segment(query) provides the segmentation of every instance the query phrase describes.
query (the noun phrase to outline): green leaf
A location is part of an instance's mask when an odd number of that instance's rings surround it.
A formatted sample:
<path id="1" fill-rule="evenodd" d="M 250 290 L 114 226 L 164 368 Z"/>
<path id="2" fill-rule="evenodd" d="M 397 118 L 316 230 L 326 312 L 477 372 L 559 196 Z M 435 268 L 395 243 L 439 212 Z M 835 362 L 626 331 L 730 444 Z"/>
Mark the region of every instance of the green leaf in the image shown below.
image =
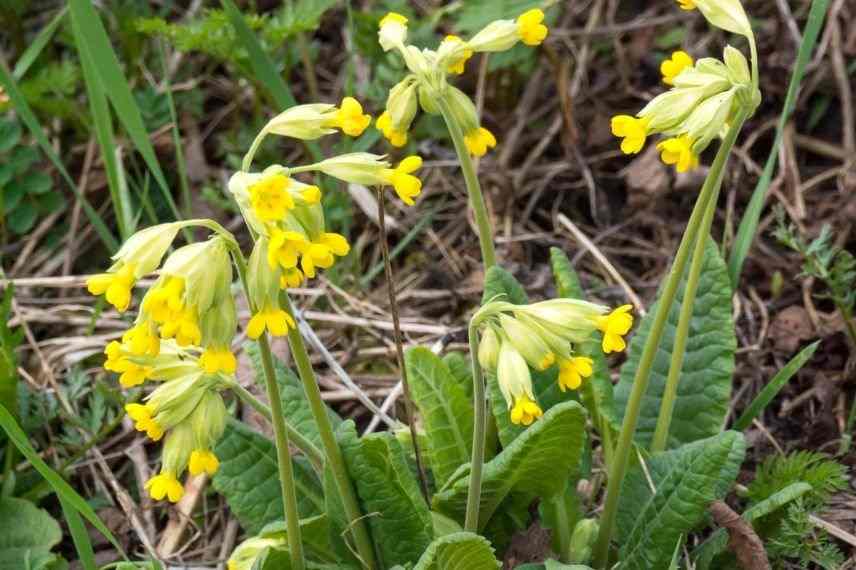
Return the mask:
<path id="1" fill-rule="evenodd" d="M 731 300 L 732 293 L 726 267 L 713 240 L 708 239 L 705 250 L 702 270 L 688 335 L 685 355 L 679 381 L 667 448 L 709 437 L 720 432 L 729 406 L 736 345 Z M 649 385 L 641 406 L 635 440 L 645 447 L 650 444 L 656 424 L 667 377 L 681 303 L 685 287 L 686 273 L 680 284 L 663 332 L 661 343 L 654 360 Z M 621 370 L 620 379 L 615 395 L 617 409 L 622 410 L 626 408 L 634 377 L 656 310 L 656 302 L 641 323 L 631 342 L 628 358 Z"/>
<path id="2" fill-rule="evenodd" d="M 14 210 L 21 201 L 25 194 L 25 190 L 23 186 L 16 181 L 13 181 L 2 188 L 3 211 L 8 213 Z"/>
<path id="3" fill-rule="evenodd" d="M 529 9 L 542 7 L 544 2 L 540 0 L 470 0 L 464 4 L 458 15 L 456 28 L 462 32 L 475 33 L 494 20 L 507 19 L 514 19 Z"/>
<path id="4" fill-rule="evenodd" d="M 339 431 L 340 443 L 350 476 L 355 485 L 363 510 L 367 514 L 372 536 L 380 554 L 382 567 L 388 568 L 397 564 L 403 565 L 415 562 L 433 539 L 433 529 L 431 517 L 400 443 L 388 433 L 380 433 L 358 438 L 352 421 L 348 420 Z"/>
<path id="5" fill-rule="evenodd" d="M 482 298 L 482 305 L 494 300 L 500 300 L 516 304 L 524 304 L 528 303 L 528 297 L 522 285 L 514 278 L 512 274 L 499 266 L 493 266 L 486 273 L 484 284 L 484 290 Z"/>
<path id="6" fill-rule="evenodd" d="M 53 186 L 53 179 L 49 174 L 42 172 L 31 172 L 21 180 L 21 184 L 24 190 L 27 194 L 36 195 L 43 194 L 50 191 Z"/>
<path id="7" fill-rule="evenodd" d="M 62 534 L 59 524 L 44 510 L 37 507 L 30 502 L 22 499 L 8 497 L 0 499 L 0 526 L 4 529 L 0 536 L 0 570 L 43 569 L 58 558 L 50 550 L 62 540 Z"/>
<path id="8" fill-rule="evenodd" d="M 470 532 L 458 532 L 441 537 L 432 542 L 416 564 L 413 570 L 479 570 L 493 568 L 498 568 L 502 565 L 495 557 L 493 549 L 490 544 L 485 538 Z"/>
<path id="9" fill-rule="evenodd" d="M 731 286 L 736 288 L 746 258 L 757 231 L 767 192 L 772 180 L 785 128 L 791 115 L 794 111 L 798 100 L 799 88 L 826 15 L 830 0 L 812 0 L 810 10 L 789 84 L 782 111 L 777 124 L 775 138 L 771 148 L 763 171 L 753 192 L 749 203 L 739 225 L 738 232 L 731 249 L 728 262 L 728 268 Z"/>
<path id="10" fill-rule="evenodd" d="M 27 201 L 22 201 L 8 216 L 8 226 L 10 230 L 17 234 L 23 234 L 30 230 L 34 224 L 38 215 L 38 211 L 34 203 Z"/>
<path id="11" fill-rule="evenodd" d="M 301 540 L 304 546 L 306 557 L 319 562 L 337 562 L 338 558 L 334 553 L 331 539 L 329 519 L 326 514 L 325 514 L 299 520 Z M 280 520 L 268 524 L 259 532 L 259 536 L 266 538 L 279 538 L 285 540 L 287 536 L 287 526 L 285 520 Z"/>
<path id="12" fill-rule="evenodd" d="M 94 550 L 87 530 L 79 514 L 66 500 L 59 496 L 62 512 L 70 533 L 78 555 L 79 561 L 84 570 L 97 570 L 97 565 L 95 559 Z"/>
<path id="13" fill-rule="evenodd" d="M 482 490 L 479 514 L 479 529 L 484 528 L 493 515 L 498 512 L 509 513 L 515 510 L 512 506 L 525 508 L 536 497 L 547 499 L 562 491 L 565 485 L 567 476 L 577 469 L 582 453 L 586 415 L 582 406 L 575 402 L 565 402 L 550 409 L 494 458 L 483 466 Z M 439 511 L 453 518 L 462 519 L 465 511 L 469 481 L 468 472 L 461 470 L 456 479 L 433 497 L 434 507 Z M 500 508 L 505 500 L 507 508 Z"/>
<path id="14" fill-rule="evenodd" d="M 16 348 L 21 344 L 24 333 L 20 326 L 15 332 L 8 326 L 11 319 L 11 305 L 15 288 L 11 284 L 4 287 L 0 301 L 0 404 L 6 407 L 14 417 L 18 417 L 18 380 Z"/>
<path id="15" fill-rule="evenodd" d="M 569 553 L 572 536 L 576 524 L 582 518 L 582 514 L 576 489 L 576 479 L 568 478 L 564 489 L 553 497 L 541 501 L 539 505 L 539 513 L 541 517 L 541 526 L 552 531 L 552 543 L 554 551 L 564 557 Z"/>
<path id="16" fill-rule="evenodd" d="M 318 447 L 322 447 L 321 439 L 301 382 L 297 376 L 278 358 L 274 358 L 274 368 L 279 386 L 284 415 L 292 427 Z M 245 343 L 245 350 L 250 359 L 254 371 L 257 385 L 264 388 L 265 384 L 264 370 L 260 352 L 257 342 Z M 334 428 L 341 424 L 343 420 L 328 406 L 327 411 Z"/>
<path id="17" fill-rule="evenodd" d="M 428 442 L 429 459 L 437 486 L 441 487 L 456 469 L 470 460 L 472 445 L 473 421 L 473 407 L 462 387 L 454 378 L 445 363 L 428 349 L 420 347 L 416 347 L 407 351 L 405 359 L 412 396 L 420 412 Z"/>
<path id="18" fill-rule="evenodd" d="M 462 353 L 454 351 L 446 353 L 442 358 L 443 362 L 449 370 L 456 381 L 461 386 L 468 398 L 472 398 L 472 374 L 471 363 L 468 357 Z"/>
<path id="19" fill-rule="evenodd" d="M 265 525 L 284 517 L 275 444 L 238 421 L 230 421 L 223 437 L 214 450 L 220 461 L 220 468 L 213 479 L 214 488 L 225 497 L 232 511 L 248 533 L 255 534 Z M 301 457 L 292 457 L 298 503 L 298 508 L 301 518 L 307 518 L 323 513 L 325 508 L 324 497 L 320 483 L 306 460 Z"/>
<path id="20" fill-rule="evenodd" d="M 0 153 L 6 153 L 17 145 L 21 139 L 22 131 L 21 127 L 17 120 L 7 118 L 0 120 Z"/>
<path id="21" fill-rule="evenodd" d="M 740 417 L 734 424 L 733 429 L 741 431 L 747 428 L 752 422 L 769 404 L 787 383 L 804 365 L 807 361 L 811 359 L 819 345 L 821 341 L 816 341 L 802 350 L 783 367 L 753 400 Z"/>
<path id="22" fill-rule="evenodd" d="M 710 504 L 714 501 L 724 498 L 736 478 L 745 454 L 745 440 L 739 432 L 727 431 L 711 438 L 687 444 L 679 448 L 655 455 L 646 464 L 657 493 L 652 494 L 646 475 L 637 463 L 625 479 L 618 510 L 617 527 L 621 550 L 619 556 L 623 569 L 645 570 L 668 567 L 678 540 L 703 520 Z"/>
<path id="23" fill-rule="evenodd" d="M 67 7 L 62 7 L 47 25 L 41 28 L 38 34 L 29 44 L 27 48 L 18 59 L 12 73 L 14 78 L 20 81 L 30 67 L 36 60 L 39 56 L 44 48 L 50 41 L 59 25 L 62 21 L 67 11 Z M 0 136 L 1 141 L 3 136 Z"/>

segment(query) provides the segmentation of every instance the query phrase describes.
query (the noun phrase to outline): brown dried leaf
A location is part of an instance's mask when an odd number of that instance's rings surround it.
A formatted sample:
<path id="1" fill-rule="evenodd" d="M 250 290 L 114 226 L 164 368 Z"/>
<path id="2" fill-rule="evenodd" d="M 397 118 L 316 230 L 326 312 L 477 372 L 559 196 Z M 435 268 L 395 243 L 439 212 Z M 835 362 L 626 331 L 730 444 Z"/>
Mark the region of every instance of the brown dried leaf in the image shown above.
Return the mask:
<path id="1" fill-rule="evenodd" d="M 750 524 L 741 517 L 722 501 L 715 501 L 709 508 L 710 513 L 717 524 L 726 529 L 729 535 L 729 548 L 735 555 L 741 567 L 745 570 L 772 570 L 762 542 Z"/>

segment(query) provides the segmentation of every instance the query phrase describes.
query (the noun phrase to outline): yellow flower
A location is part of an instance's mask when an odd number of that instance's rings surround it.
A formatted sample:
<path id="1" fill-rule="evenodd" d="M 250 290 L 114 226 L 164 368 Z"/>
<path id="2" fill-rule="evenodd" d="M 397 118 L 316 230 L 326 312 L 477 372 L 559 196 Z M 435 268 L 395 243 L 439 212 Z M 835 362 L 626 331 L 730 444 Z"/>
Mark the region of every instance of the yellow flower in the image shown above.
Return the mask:
<path id="1" fill-rule="evenodd" d="M 612 134 L 623 139 L 621 143 L 621 149 L 624 154 L 636 154 L 641 151 L 645 143 L 647 137 L 649 120 L 645 118 L 640 119 L 627 115 L 618 115 L 611 118 L 611 126 Z"/>
<path id="2" fill-rule="evenodd" d="M 300 270 L 296 268 L 282 270 L 280 278 L 280 288 L 283 289 L 299 287 L 304 282 L 304 275 Z"/>
<path id="3" fill-rule="evenodd" d="M 593 359 L 586 357 L 572 357 L 568 359 L 561 359 L 559 363 L 559 372 L 558 381 L 560 390 L 564 392 L 567 389 L 576 390 L 581 384 L 583 378 L 587 378 L 591 376 L 593 372 Z"/>
<path id="4" fill-rule="evenodd" d="M 486 128 L 481 127 L 470 132 L 465 135 L 465 143 L 470 153 L 478 157 L 484 156 L 489 148 L 494 148 L 497 142 L 493 134 Z"/>
<path id="5" fill-rule="evenodd" d="M 335 115 L 327 125 L 339 128 L 346 134 L 355 137 L 360 136 L 369 125 L 371 121 L 371 116 L 367 114 L 363 114 L 363 109 L 360 103 L 355 99 L 351 97 L 344 97 L 340 106 L 337 110 Z"/>
<path id="6" fill-rule="evenodd" d="M 201 332 L 196 315 L 196 311 L 192 308 L 187 308 L 172 315 L 161 327 L 160 332 L 161 338 L 167 339 L 174 338 L 179 346 L 198 345 L 201 343 Z"/>
<path id="7" fill-rule="evenodd" d="M 235 374 L 237 363 L 234 354 L 227 348 L 219 348 L 209 347 L 204 350 L 199 360 L 199 364 L 207 374 L 213 374 L 220 372 L 227 374 Z"/>
<path id="8" fill-rule="evenodd" d="M 131 299 L 131 291 L 136 281 L 134 270 L 135 265 L 132 263 L 127 263 L 114 273 L 105 273 L 91 276 L 86 282 L 88 291 L 95 296 L 105 294 L 106 301 L 114 306 L 119 312 L 124 312 L 129 307 Z"/>
<path id="9" fill-rule="evenodd" d="M 334 256 L 342 256 L 347 255 L 350 250 L 350 246 L 345 238 L 339 234 L 333 233 L 322 233 L 319 237 L 318 241 L 311 243 L 301 257 L 301 268 L 304 275 L 308 278 L 314 278 L 316 274 L 315 267 L 328 268 L 334 264 L 335 260 Z"/>
<path id="10" fill-rule="evenodd" d="M 522 395 L 516 398 L 511 410 L 510 415 L 512 423 L 519 425 L 529 426 L 538 418 L 542 416 L 543 412 L 537 403 L 531 399 L 526 395 Z"/>
<path id="11" fill-rule="evenodd" d="M 384 51 L 388 51 L 394 47 L 398 47 L 403 46 L 403 42 L 407 34 L 407 18 L 400 14 L 394 12 L 390 12 L 379 21 L 378 40 Z"/>
<path id="12" fill-rule="evenodd" d="M 447 72 L 459 75 L 464 73 L 466 64 L 473 54 L 473 50 L 466 46 L 465 42 L 459 37 L 455 35 L 447 35 L 441 44 L 440 50 L 443 50 L 443 44 L 446 44 L 447 48 L 455 51 L 455 55 L 451 57 L 447 65 Z"/>
<path id="13" fill-rule="evenodd" d="M 668 85 L 673 85 L 675 78 L 685 69 L 690 68 L 694 65 L 694 60 L 690 55 L 683 51 L 679 50 L 672 53 L 671 58 L 665 60 L 661 63 L 660 70 L 663 77 L 663 82 Z"/>
<path id="14" fill-rule="evenodd" d="M 320 203 L 322 197 L 322 193 L 318 186 L 312 185 L 307 185 L 300 190 L 300 196 L 303 201 L 310 205 L 314 205 Z"/>
<path id="15" fill-rule="evenodd" d="M 699 157 L 692 151 L 693 141 L 688 135 L 680 135 L 682 136 L 667 139 L 659 143 L 657 147 L 661 152 L 661 160 L 668 165 L 675 165 L 677 172 L 682 173 L 695 169 L 699 164 Z"/>
<path id="16" fill-rule="evenodd" d="M 182 485 L 175 476 L 175 474 L 169 471 L 165 471 L 147 480 L 145 487 L 149 492 L 151 497 L 156 500 L 162 500 L 166 498 L 173 503 L 177 502 L 184 496 L 184 489 Z"/>
<path id="17" fill-rule="evenodd" d="M 261 220 L 267 222 L 282 220 L 288 211 L 295 207 L 294 201 L 288 191 L 291 181 L 287 176 L 277 173 L 262 179 L 249 187 L 250 203 L 256 216 Z"/>
<path id="18" fill-rule="evenodd" d="M 178 312 L 183 309 L 183 295 L 185 283 L 183 278 L 179 277 L 168 277 L 150 290 L 143 299 L 142 306 L 143 311 L 157 323 L 162 323 L 167 321 L 172 313 Z"/>
<path id="19" fill-rule="evenodd" d="M 135 428 L 137 431 L 144 432 L 154 441 L 160 440 L 164 434 L 164 430 L 156 420 L 152 417 L 153 415 L 151 408 L 147 405 L 133 403 L 125 405 L 125 410 L 128 415 L 135 423 Z"/>
<path id="20" fill-rule="evenodd" d="M 696 9 L 696 5 L 694 0 L 676 0 L 680 8 L 687 11 Z"/>
<path id="21" fill-rule="evenodd" d="M 142 356 L 158 356 L 160 349 L 160 340 L 156 335 L 154 330 L 149 322 L 143 322 L 134 326 L 123 334 L 122 339 L 123 343 L 133 355 Z"/>
<path id="22" fill-rule="evenodd" d="M 247 333 L 248 337 L 254 340 L 259 339 L 266 329 L 274 336 L 283 336 L 287 333 L 289 328 L 295 328 L 295 323 L 291 316 L 282 309 L 270 308 L 265 308 L 253 315 L 248 324 L 247 329 Z"/>
<path id="23" fill-rule="evenodd" d="M 267 254 L 268 265 L 274 270 L 277 266 L 287 269 L 293 268 L 297 266 L 299 255 L 306 251 L 309 245 L 309 242 L 304 235 L 298 232 L 290 230 L 282 230 L 278 228 L 274 228 L 271 233 Z"/>
<path id="24" fill-rule="evenodd" d="M 523 43 L 530 46 L 536 46 L 541 44 L 548 35 L 548 28 L 542 24 L 544 19 L 544 15 L 542 11 L 538 9 L 531 9 L 521 15 L 517 18 L 518 34 Z"/>
<path id="25" fill-rule="evenodd" d="M 219 461 L 215 454 L 209 450 L 195 450 L 191 453 L 188 465 L 188 469 L 192 475 L 198 475 L 206 472 L 209 476 L 213 476 L 217 471 L 219 467 Z"/>
<path id="26" fill-rule="evenodd" d="M 413 155 L 405 158 L 393 169 L 388 168 L 383 170 L 383 178 L 387 184 L 392 185 L 399 198 L 407 205 L 414 205 L 414 198 L 420 194 L 422 185 L 422 181 L 411 173 L 422 167 L 422 160 L 420 156 Z"/>
<path id="27" fill-rule="evenodd" d="M 632 326 L 633 318 L 630 313 L 632 306 L 628 304 L 617 308 L 607 315 L 598 317 L 597 320 L 597 328 L 603 333 L 602 348 L 605 354 L 622 351 L 626 348 L 626 343 L 623 336 L 627 334 Z"/>
<path id="28" fill-rule="evenodd" d="M 405 145 L 407 141 L 407 131 L 397 130 L 393 128 L 392 124 L 391 117 L 388 111 L 384 111 L 378 118 L 376 124 L 377 127 L 393 146 L 397 147 L 401 147 Z"/>

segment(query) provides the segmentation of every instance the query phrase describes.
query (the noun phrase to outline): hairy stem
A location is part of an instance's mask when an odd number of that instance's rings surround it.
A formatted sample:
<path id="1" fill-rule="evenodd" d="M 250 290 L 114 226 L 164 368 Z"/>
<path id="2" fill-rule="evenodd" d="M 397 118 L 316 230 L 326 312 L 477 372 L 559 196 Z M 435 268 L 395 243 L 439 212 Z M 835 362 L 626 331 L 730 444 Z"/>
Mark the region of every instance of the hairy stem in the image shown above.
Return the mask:
<path id="1" fill-rule="evenodd" d="M 401 375 L 406 418 L 412 440 L 418 477 L 423 497 L 430 507 L 430 499 L 428 483 L 418 442 L 418 436 L 415 425 L 413 403 L 403 351 L 403 342 L 400 327 L 399 312 L 390 258 L 385 222 L 385 197 L 384 188 L 380 186 L 377 189 L 378 215 L 381 246 L 391 312 L 392 316 L 397 359 Z"/>
<path id="2" fill-rule="evenodd" d="M 468 331 L 473 382 L 474 424 L 470 478 L 467 500 L 464 530 L 474 532 L 478 531 L 482 471 L 484 462 L 485 444 L 486 404 L 484 380 L 478 358 L 478 348 L 479 344 L 477 328 L 472 322 Z"/>
<path id="3" fill-rule="evenodd" d="M 496 265 L 496 257 L 491 226 L 484 199 L 472 159 L 466 146 L 464 135 L 460 126 L 443 97 L 437 97 L 437 104 L 445 121 L 454 145 L 461 167 L 471 206 L 473 210 L 478 229 L 478 234 L 484 268 L 486 270 Z"/>
<path id="4" fill-rule="evenodd" d="M 731 126 L 719 149 L 697 200 L 676 254 L 675 260 L 668 276 L 654 315 L 651 329 L 643 347 L 642 354 L 636 371 L 609 474 L 605 501 L 598 538 L 594 550 L 595 568 L 606 568 L 608 564 L 610 543 L 614 526 L 620 492 L 628 465 L 642 400 L 646 392 L 654 359 L 661 340 L 664 327 L 689 255 L 690 247 L 694 245 L 707 208 L 721 185 L 723 170 L 731 149 L 748 114 L 745 109 L 741 109 Z"/>
<path id="5" fill-rule="evenodd" d="M 299 330 L 295 328 L 289 328 L 288 337 L 293 357 L 309 403 L 311 411 L 315 420 L 326 456 L 328 465 L 332 473 L 345 510 L 358 554 L 364 566 L 370 570 L 376 567 L 374 552 L 369 532 L 362 514 L 353 485 L 347 470 L 342 452 L 335 437 L 334 430 L 321 395 L 317 380 L 311 364 L 307 350 Z M 294 318 L 293 308 L 287 294 L 283 293 L 285 310 Z"/>
<path id="6" fill-rule="evenodd" d="M 703 265 L 705 248 L 714 215 L 718 194 L 718 190 L 708 204 L 696 241 L 687 278 L 673 345 L 668 374 L 651 447 L 651 451 L 655 453 L 665 450 L 676 399 L 678 385 L 683 364 L 696 295 Z"/>

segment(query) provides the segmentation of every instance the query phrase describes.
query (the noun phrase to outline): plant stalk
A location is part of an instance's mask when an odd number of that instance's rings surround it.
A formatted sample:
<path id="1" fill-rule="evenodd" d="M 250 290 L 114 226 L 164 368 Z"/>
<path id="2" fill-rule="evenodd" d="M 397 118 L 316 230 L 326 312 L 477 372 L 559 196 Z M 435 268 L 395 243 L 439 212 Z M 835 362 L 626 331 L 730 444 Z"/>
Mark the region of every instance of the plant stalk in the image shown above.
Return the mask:
<path id="1" fill-rule="evenodd" d="M 481 489 L 481 481 L 484 461 L 485 445 L 486 404 L 484 380 L 478 358 L 478 349 L 479 345 L 477 327 L 471 322 L 468 332 L 473 382 L 474 424 L 470 478 L 467 500 L 464 530 L 472 532 L 478 532 Z"/>
<path id="2" fill-rule="evenodd" d="M 399 311 L 393 277 L 385 223 L 385 194 L 383 186 L 377 186 L 378 215 L 381 246 L 386 278 L 388 294 L 392 316 L 397 360 L 401 375 L 406 417 L 413 445 L 417 472 L 423 497 L 430 508 L 430 499 L 428 483 L 418 442 L 418 436 L 414 420 L 415 414 L 403 351 L 403 341 L 400 328 Z"/>
<path id="3" fill-rule="evenodd" d="M 437 97 L 436 102 L 445 121 L 459 159 L 467 190 L 471 207 L 472 207 L 477 226 L 483 264 L 485 271 L 496 264 L 496 257 L 490 220 L 473 162 L 465 143 L 465 139 L 460 125 L 455 118 L 444 97 Z"/>
<path id="4" fill-rule="evenodd" d="M 742 108 L 738 113 L 719 149 L 692 212 L 661 295 L 649 334 L 645 341 L 640 361 L 635 374 L 612 464 L 609 472 L 605 503 L 594 553 L 595 568 L 607 568 L 610 543 L 614 528 L 619 496 L 628 465 L 642 400 L 646 392 L 654 359 L 661 340 L 664 327 L 689 255 L 690 248 L 695 242 L 707 208 L 720 187 L 725 164 L 749 111 Z"/>
<path id="5" fill-rule="evenodd" d="M 334 477 L 353 536 L 357 551 L 363 565 L 370 570 L 376 567 L 373 545 L 357 499 L 355 491 L 346 467 L 343 455 L 339 446 L 311 364 L 307 350 L 299 330 L 295 328 L 289 328 L 288 337 L 293 357 L 321 438 L 328 465 Z M 285 300 L 284 308 L 294 320 L 294 312 L 287 293 L 282 293 Z"/>
<path id="6" fill-rule="evenodd" d="M 651 452 L 656 453 L 665 450 L 666 446 L 685 354 L 697 291 L 704 259 L 705 246 L 708 238 L 717 203 L 718 190 L 709 202 L 697 236 L 687 278 L 673 345 L 668 374 L 651 447 Z"/>
<path id="7" fill-rule="evenodd" d="M 268 395 L 270 401 L 271 415 L 274 431 L 281 489 L 286 520 L 290 559 L 292 568 L 299 570 L 303 570 L 305 566 L 299 520 L 293 470 L 289 448 L 289 440 L 284 418 L 281 399 L 274 369 L 273 360 L 266 332 L 258 340 Z"/>
<path id="8" fill-rule="evenodd" d="M 324 457 L 322 453 L 309 439 L 304 436 L 286 421 L 285 423 L 290 443 L 293 445 L 305 455 L 312 465 L 319 477 L 323 477 L 323 473 Z M 272 421 L 272 414 L 271 409 L 246 389 L 236 382 L 230 385 L 230 389 L 245 403 L 252 407 L 269 421 Z"/>

